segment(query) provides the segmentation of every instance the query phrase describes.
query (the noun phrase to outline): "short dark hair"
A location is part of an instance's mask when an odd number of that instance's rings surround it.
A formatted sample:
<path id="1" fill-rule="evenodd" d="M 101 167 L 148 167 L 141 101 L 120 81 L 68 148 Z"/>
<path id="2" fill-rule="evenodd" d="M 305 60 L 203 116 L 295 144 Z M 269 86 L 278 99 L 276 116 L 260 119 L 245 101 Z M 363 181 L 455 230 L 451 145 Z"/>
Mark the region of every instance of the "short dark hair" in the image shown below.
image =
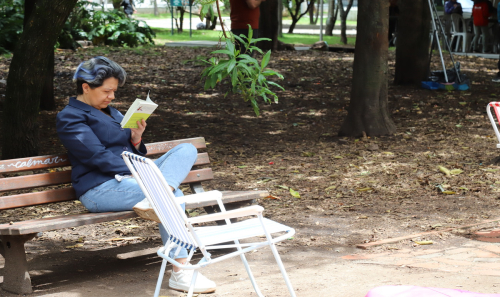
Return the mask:
<path id="1" fill-rule="evenodd" d="M 103 82 L 108 78 L 115 77 L 119 82 L 119 86 L 123 86 L 126 80 L 126 72 L 120 65 L 113 61 L 105 57 L 97 56 L 87 61 L 80 63 L 80 64 L 74 74 L 73 81 L 76 82 L 77 94 L 79 95 L 83 94 L 83 83 L 87 83 L 92 89 L 102 86 Z"/>

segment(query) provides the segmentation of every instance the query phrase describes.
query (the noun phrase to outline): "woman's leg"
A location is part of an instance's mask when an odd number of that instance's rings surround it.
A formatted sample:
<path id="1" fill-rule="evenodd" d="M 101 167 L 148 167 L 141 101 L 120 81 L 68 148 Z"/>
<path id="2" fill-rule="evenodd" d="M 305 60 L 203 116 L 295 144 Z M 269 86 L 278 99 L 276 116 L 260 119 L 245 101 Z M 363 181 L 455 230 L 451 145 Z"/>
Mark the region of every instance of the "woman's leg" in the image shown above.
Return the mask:
<path id="1" fill-rule="evenodd" d="M 115 179 L 110 180 L 89 190 L 79 198 L 83 205 L 91 212 L 125 211 L 132 210 L 132 207 L 140 201 L 144 199 L 144 195 L 142 191 L 134 178 L 127 178 L 119 182 Z"/>
<path id="2" fill-rule="evenodd" d="M 176 190 L 177 190 L 182 181 L 186 178 L 197 158 L 197 150 L 192 144 L 188 143 L 184 143 L 178 145 L 165 154 L 155 161 L 155 163 L 159 168 L 166 180 L 169 185 Z"/>
<path id="3" fill-rule="evenodd" d="M 162 239 L 163 245 L 165 245 L 169 237 L 169 235 L 167 231 L 160 222 L 159 226 L 160 234 Z M 175 259 L 180 262 L 183 263 L 187 260 L 188 254 L 187 250 L 184 248 L 182 248 L 179 253 Z M 179 189 L 173 192 L 175 196 L 178 197 L 184 196 L 182 191 Z M 170 251 L 169 256 L 170 258 L 174 258 L 176 249 L 175 248 Z M 182 209 L 185 210 L 185 203 L 181 204 Z M 176 271 L 180 270 L 178 268 L 174 266 L 173 269 Z"/>
<path id="4" fill-rule="evenodd" d="M 134 205 L 144 199 L 144 195 L 142 191 L 134 178 L 126 178 L 120 182 L 115 179 L 112 179 L 88 191 L 79 198 L 84 206 L 92 212 L 122 211 L 131 210 Z M 191 144 L 180 144 L 172 149 L 157 160 L 155 162 L 163 174 L 169 185 L 173 187 L 175 192 L 181 183 L 187 176 L 197 158 L 197 149 Z"/>

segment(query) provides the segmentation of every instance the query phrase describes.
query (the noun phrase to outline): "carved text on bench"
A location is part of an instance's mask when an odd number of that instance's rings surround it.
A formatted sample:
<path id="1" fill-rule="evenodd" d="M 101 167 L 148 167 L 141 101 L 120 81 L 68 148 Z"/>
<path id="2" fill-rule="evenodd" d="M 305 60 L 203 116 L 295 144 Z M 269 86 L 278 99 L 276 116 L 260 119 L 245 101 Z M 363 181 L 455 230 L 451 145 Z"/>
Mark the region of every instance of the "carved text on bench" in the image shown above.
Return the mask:
<path id="1" fill-rule="evenodd" d="M 33 166 L 42 165 L 47 165 L 61 163 L 68 161 L 65 159 L 59 158 L 59 156 L 55 156 L 55 157 L 48 158 L 40 160 L 34 160 L 31 158 L 26 162 L 22 162 L 20 161 L 6 165 L 0 165 L 0 169 L 4 169 L 7 167 L 23 168 L 26 167 L 28 168 Z"/>

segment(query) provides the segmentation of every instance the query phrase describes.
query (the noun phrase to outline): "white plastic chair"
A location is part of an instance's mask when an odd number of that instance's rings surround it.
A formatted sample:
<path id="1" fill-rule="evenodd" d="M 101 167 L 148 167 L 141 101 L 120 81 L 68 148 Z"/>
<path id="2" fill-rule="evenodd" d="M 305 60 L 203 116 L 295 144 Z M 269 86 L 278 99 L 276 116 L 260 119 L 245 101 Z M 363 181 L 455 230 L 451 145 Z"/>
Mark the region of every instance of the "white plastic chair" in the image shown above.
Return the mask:
<path id="1" fill-rule="evenodd" d="M 451 15 L 452 24 L 451 37 L 452 35 L 451 41 L 451 45 L 456 38 L 456 44 L 454 52 L 457 52 L 459 48 L 461 40 L 462 42 L 462 52 L 466 52 L 470 47 L 472 38 L 473 38 L 474 34 L 467 32 L 467 25 L 465 21 L 461 15 L 455 13 Z M 462 30 L 460 30 L 460 25 L 462 26 Z"/>
<path id="2" fill-rule="evenodd" d="M 295 229 L 262 217 L 263 207 L 256 205 L 234 210 L 226 211 L 221 199 L 222 193 L 218 191 L 212 191 L 181 197 L 175 197 L 158 167 L 150 159 L 127 152 L 123 152 L 122 157 L 164 226 L 170 235 L 166 244 L 158 250 L 157 254 L 163 258 L 162 264 L 154 296 L 158 297 L 159 295 L 166 266 L 168 262 L 182 269 L 190 269 L 194 270 L 190 288 L 187 297 L 192 296 L 199 269 L 208 265 L 222 261 L 240 255 L 254 289 L 258 296 L 263 296 L 256 283 L 244 254 L 253 250 L 267 246 L 270 247 L 287 286 L 291 296 L 296 296 L 275 245 L 276 243 L 291 238 L 295 233 Z M 222 212 L 212 214 L 188 218 L 179 204 L 186 202 L 194 202 L 213 201 L 216 200 Z M 188 261 L 191 259 L 196 249 L 200 250 L 203 257 L 197 264 L 191 265 L 182 264 L 169 257 L 169 252 L 175 248 L 175 259 L 180 251 L 182 246 L 189 250 Z M 237 250 L 215 258 L 211 257 L 207 249 L 226 249 L 235 247 Z M 212 222 L 225 219 L 226 225 L 199 227 L 193 227 L 194 224 Z M 257 216 L 235 223 L 231 223 L 230 218 Z M 239 243 L 240 239 L 251 239 L 256 241 L 249 243 Z M 279 233 L 275 238 L 271 237 L 274 233 Z M 226 244 L 233 241 L 235 244 Z"/>
<path id="3" fill-rule="evenodd" d="M 487 114 L 494 130 L 496 136 L 499 143 L 496 144 L 497 148 L 500 148 L 500 133 L 498 129 L 497 122 L 500 124 L 500 102 L 490 102 L 487 106 L 486 111 L 487 109 Z M 496 123 L 495 120 L 491 112 L 492 107 L 494 111 L 497 119 Z"/>

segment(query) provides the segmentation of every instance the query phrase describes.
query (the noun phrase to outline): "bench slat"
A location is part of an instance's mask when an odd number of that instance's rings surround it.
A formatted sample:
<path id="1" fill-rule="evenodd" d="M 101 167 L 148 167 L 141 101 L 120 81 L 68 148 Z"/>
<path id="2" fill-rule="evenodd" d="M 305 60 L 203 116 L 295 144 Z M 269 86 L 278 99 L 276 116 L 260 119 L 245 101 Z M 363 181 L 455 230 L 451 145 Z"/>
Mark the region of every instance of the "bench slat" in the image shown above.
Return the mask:
<path id="1" fill-rule="evenodd" d="M 0 173 L 19 172 L 38 169 L 42 169 L 66 166 L 71 166 L 67 153 L 61 155 L 50 155 L 34 157 L 5 160 L 0 160 Z M 197 138 L 192 138 L 169 141 L 146 144 L 148 151 L 148 156 L 151 155 L 165 153 L 177 145 L 183 143 L 191 143 L 198 149 L 206 148 L 205 138 L 201 137 L 195 137 Z"/>
<path id="2" fill-rule="evenodd" d="M 53 217 L 17 222 L 11 224 L 0 224 L 0 235 L 18 235 L 29 234 L 47 231 L 98 223 L 137 217 L 136 213 L 133 211 L 125 211 L 123 212 L 91 213 L 86 213 L 62 216 Z M 266 191 L 223 191 L 223 202 L 227 203 L 251 200 L 261 198 L 270 194 Z M 215 205 L 215 202 L 205 202 L 201 203 L 190 203 L 186 204 L 186 208 L 190 209 L 205 206 Z"/>
<path id="3" fill-rule="evenodd" d="M 0 192 L 40 187 L 60 184 L 71 183 L 71 170 L 67 171 L 64 171 L 32 175 L 20 176 L 0 179 Z"/>
<path id="4" fill-rule="evenodd" d="M 61 155 L 49 155 L 36 157 L 5 160 L 0 161 L 0 173 L 18 172 L 39 169 L 59 167 L 66 166 L 71 166 L 69 159 L 66 153 Z"/>
<path id="5" fill-rule="evenodd" d="M 9 196 L 0 197 L 0 210 L 26 206 L 36 205 L 48 203 L 58 202 L 72 200 L 76 200 L 76 195 L 72 187 L 67 187 L 67 188 L 47 190 L 47 191 L 31 193 L 21 194 Z"/>
<path id="6" fill-rule="evenodd" d="M 202 149 L 206 148 L 205 138 L 201 137 L 195 137 L 197 138 L 192 138 L 184 139 L 169 141 L 153 143 L 147 144 L 146 146 L 148 150 L 148 154 L 146 155 L 162 154 L 169 151 L 171 149 L 179 144 L 184 143 L 190 143 L 194 145 L 197 149 Z"/>
<path id="7" fill-rule="evenodd" d="M 183 184 L 196 182 L 200 182 L 204 181 L 211 180 L 214 178 L 213 173 L 211 168 L 202 168 L 204 169 L 199 169 L 190 171 L 190 172 L 186 178 L 182 183 Z"/>
<path id="8" fill-rule="evenodd" d="M 34 188 L 60 184 L 71 183 L 71 170 L 58 172 L 31 175 L 19 176 L 7 178 L 0 178 L 0 192 L 15 190 Z M 209 158 L 207 153 L 199 153 L 196 161 L 194 165 L 205 165 L 210 163 Z"/>

